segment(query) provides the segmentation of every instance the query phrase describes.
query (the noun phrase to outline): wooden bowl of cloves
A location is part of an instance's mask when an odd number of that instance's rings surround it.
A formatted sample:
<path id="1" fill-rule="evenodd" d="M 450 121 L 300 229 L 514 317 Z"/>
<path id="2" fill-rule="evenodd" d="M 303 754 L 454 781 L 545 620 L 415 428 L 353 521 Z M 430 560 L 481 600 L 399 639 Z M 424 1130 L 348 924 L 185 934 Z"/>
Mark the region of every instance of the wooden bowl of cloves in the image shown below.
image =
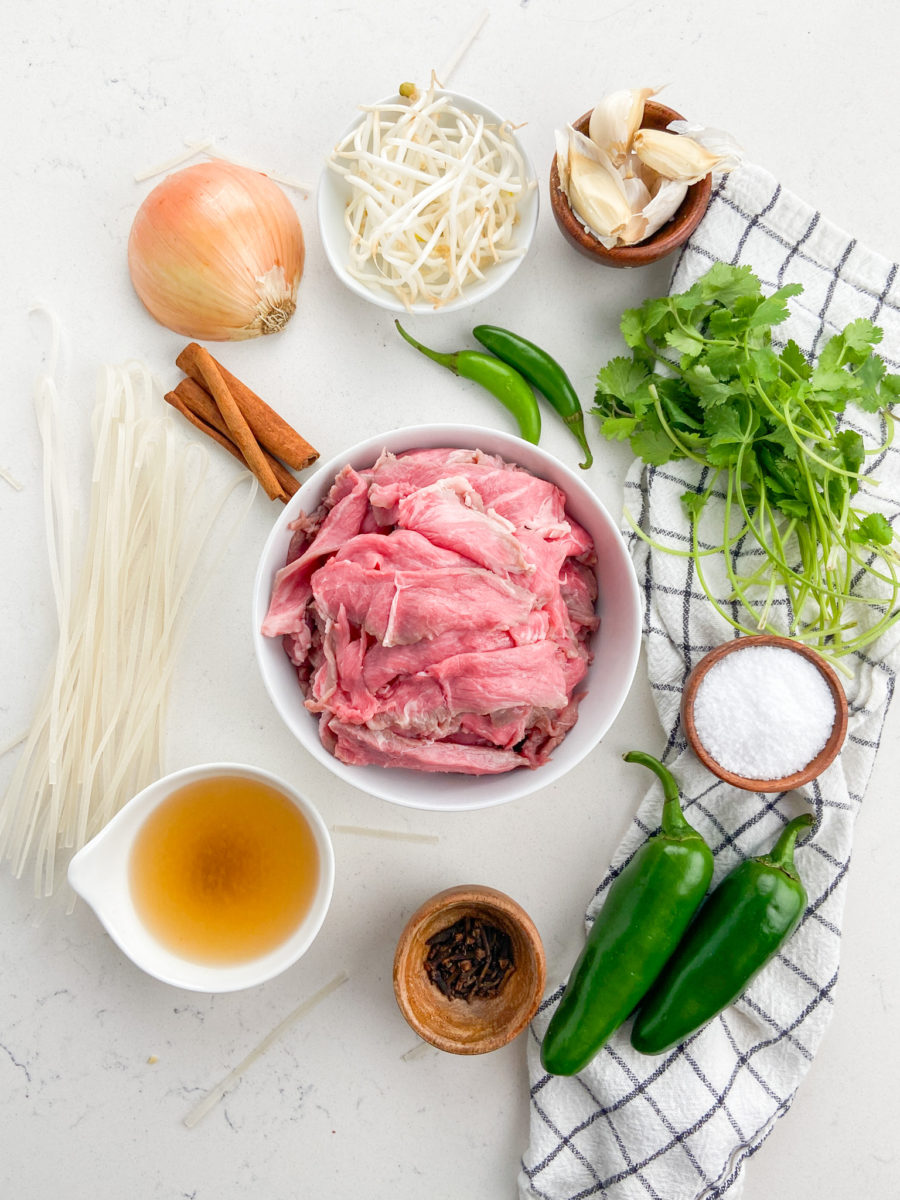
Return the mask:
<path id="1" fill-rule="evenodd" d="M 466 885 L 448 888 L 424 902 L 409 919 L 397 943 L 392 976 L 397 1004 L 410 1026 L 422 1039 L 441 1050 L 457 1054 L 479 1054 L 492 1051 L 512 1041 L 532 1021 L 542 998 L 546 980 L 545 954 L 537 929 L 521 906 L 504 893 L 485 885 Z"/>
<path id="2" fill-rule="evenodd" d="M 669 255 L 687 241 L 705 215 L 711 197 L 712 175 L 708 174 L 695 183 L 689 185 L 682 201 L 669 218 L 654 232 L 634 244 L 605 246 L 576 214 L 562 183 L 557 154 L 553 158 L 550 174 L 550 194 L 551 208 L 558 227 L 565 238 L 579 253 L 602 265 L 617 268 L 639 267 L 653 263 Z M 683 119 L 677 111 L 647 98 L 643 105 L 640 130 L 667 131 L 669 123 Z M 593 110 L 589 110 L 572 124 L 577 133 L 587 135 Z"/>

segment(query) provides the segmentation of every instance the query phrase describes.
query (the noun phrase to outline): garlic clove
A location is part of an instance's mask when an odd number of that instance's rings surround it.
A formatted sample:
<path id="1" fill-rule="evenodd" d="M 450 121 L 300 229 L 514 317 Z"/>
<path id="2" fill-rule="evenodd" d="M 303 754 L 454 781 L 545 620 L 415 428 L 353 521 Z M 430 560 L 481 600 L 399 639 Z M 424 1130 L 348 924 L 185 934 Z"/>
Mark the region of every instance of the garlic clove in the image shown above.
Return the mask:
<path id="1" fill-rule="evenodd" d="M 555 130 L 556 160 L 561 190 L 568 196 L 569 188 L 569 166 L 571 153 L 576 153 L 594 161 L 604 163 L 608 161 L 596 145 L 570 124 L 564 130 Z"/>
<path id="2" fill-rule="evenodd" d="M 633 138 L 641 123 L 646 99 L 655 94 L 658 89 L 650 88 L 620 90 L 610 94 L 600 101 L 592 111 L 589 123 L 589 138 L 608 155 L 614 167 L 619 167 L 623 164 L 631 148 Z"/>
<path id="3" fill-rule="evenodd" d="M 648 229 L 648 222 L 646 216 L 643 212 L 637 212 L 632 214 L 625 226 L 619 232 L 617 244 L 628 246 L 642 242 L 649 236 Z"/>
<path id="4" fill-rule="evenodd" d="M 568 198 L 575 214 L 600 238 L 615 238 L 631 218 L 633 214 L 625 192 L 623 182 L 613 168 L 570 149 L 569 160 L 569 183 Z"/>
<path id="5" fill-rule="evenodd" d="M 714 169 L 718 171 L 730 171 L 741 165 L 744 153 L 743 149 L 732 135 L 725 131 L 684 120 L 677 120 L 670 123 L 667 127 L 669 131 L 691 137 L 704 148 L 718 157 L 719 162 Z"/>
<path id="6" fill-rule="evenodd" d="M 634 136 L 634 149 L 641 161 L 667 179 L 692 184 L 698 182 L 712 171 L 729 169 L 722 157 L 706 149 L 695 139 L 681 134 L 651 129 L 642 129 Z"/>

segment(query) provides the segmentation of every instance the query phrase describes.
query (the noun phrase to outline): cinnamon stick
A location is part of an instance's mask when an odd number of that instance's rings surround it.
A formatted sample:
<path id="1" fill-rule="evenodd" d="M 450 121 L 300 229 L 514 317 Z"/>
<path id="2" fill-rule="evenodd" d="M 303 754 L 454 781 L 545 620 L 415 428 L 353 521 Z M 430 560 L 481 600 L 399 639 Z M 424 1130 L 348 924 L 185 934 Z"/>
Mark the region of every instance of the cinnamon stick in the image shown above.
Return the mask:
<path id="1" fill-rule="evenodd" d="M 230 441 L 230 434 L 226 423 L 214 401 L 205 390 L 190 377 L 185 377 L 174 390 L 174 394 L 179 397 L 191 412 Z M 275 458 L 264 450 L 263 453 L 279 483 L 288 496 L 293 495 L 299 488 L 299 481 Z"/>
<path id="2" fill-rule="evenodd" d="M 214 403 L 202 387 L 190 379 L 186 379 L 173 391 L 166 393 L 165 399 L 169 403 L 197 428 L 218 443 L 249 470 L 249 465 L 241 452 L 228 435 L 227 427 Z M 282 490 L 282 494 L 279 498 L 284 502 L 298 490 L 299 482 L 284 466 L 271 456 L 265 454 L 270 466 Z M 189 401 L 186 384 L 194 390 Z"/>
<path id="3" fill-rule="evenodd" d="M 203 376 L 201 351 L 215 365 L 259 444 L 288 466 L 300 471 L 319 458 L 318 451 L 259 396 L 196 343 L 190 343 L 178 356 L 175 363 L 190 377 L 205 387 L 206 382 Z"/>
<path id="4" fill-rule="evenodd" d="M 199 380 L 216 403 L 228 428 L 231 439 L 237 447 L 269 497 L 273 499 L 282 498 L 284 493 L 265 457 L 262 449 L 252 432 L 212 356 L 195 342 L 186 349 L 190 352 L 190 362 L 200 375 Z"/>

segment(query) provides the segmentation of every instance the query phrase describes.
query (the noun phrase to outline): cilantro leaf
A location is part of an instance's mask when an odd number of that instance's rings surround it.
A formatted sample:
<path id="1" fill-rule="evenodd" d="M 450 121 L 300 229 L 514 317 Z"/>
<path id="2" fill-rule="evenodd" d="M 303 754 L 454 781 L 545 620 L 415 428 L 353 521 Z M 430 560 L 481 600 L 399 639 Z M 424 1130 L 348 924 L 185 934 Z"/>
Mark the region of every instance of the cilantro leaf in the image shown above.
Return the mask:
<path id="1" fill-rule="evenodd" d="M 684 457 L 662 428 L 645 428 L 633 434 L 630 439 L 630 445 L 636 456 L 651 465 L 662 465 L 674 459 Z"/>
<path id="2" fill-rule="evenodd" d="M 856 430 L 846 429 L 837 433 L 833 439 L 836 453 L 841 465 L 847 470 L 859 472 L 865 460 L 865 448 L 862 436 Z"/>
<path id="3" fill-rule="evenodd" d="M 714 264 L 699 282 L 702 297 L 708 301 L 715 301 L 724 306 L 728 307 L 741 297 L 754 297 L 759 295 L 761 290 L 760 282 L 749 265 L 735 266 L 719 262 Z"/>
<path id="4" fill-rule="evenodd" d="M 755 329 L 777 325 L 786 320 L 790 315 L 787 303 L 789 298 L 802 292 L 804 288 L 799 284 L 788 284 L 774 292 L 769 296 L 763 299 L 748 318 L 748 328 Z"/>
<path id="5" fill-rule="evenodd" d="M 610 440 L 622 441 L 629 437 L 635 431 L 640 419 L 636 417 L 606 417 L 601 424 L 601 431 L 604 437 Z"/>
<path id="6" fill-rule="evenodd" d="M 639 364 L 622 355 L 614 358 L 599 371 L 597 378 L 597 393 L 615 397 L 623 400 L 637 389 L 647 377 L 647 371 Z"/>
<path id="7" fill-rule="evenodd" d="M 708 344 L 703 357 L 703 362 L 709 369 L 713 377 L 723 382 L 737 378 L 739 373 L 739 366 L 742 360 L 743 352 L 739 346 L 729 342 L 720 343 L 716 342 Z"/>
<path id="8" fill-rule="evenodd" d="M 699 356 L 704 348 L 704 337 L 697 331 L 687 331 L 681 328 L 675 328 L 666 333 L 664 341 L 666 345 L 681 352 L 681 354 L 690 358 Z"/>
<path id="9" fill-rule="evenodd" d="M 739 445 L 748 441 L 751 435 L 747 420 L 743 419 L 737 405 L 730 404 L 717 407 L 707 412 L 704 425 L 711 446 L 721 446 L 727 444 Z"/>
<path id="10" fill-rule="evenodd" d="M 860 354 L 868 355 L 874 345 L 879 344 L 883 337 L 883 330 L 865 318 L 859 318 L 850 323 L 842 332 L 843 341 L 850 351 Z"/>
<path id="11" fill-rule="evenodd" d="M 889 521 L 880 513 L 874 512 L 868 514 L 851 533 L 851 539 L 856 542 L 863 543 L 873 543 L 877 545 L 888 546 L 893 541 L 894 533 Z"/>
<path id="12" fill-rule="evenodd" d="M 869 412 L 877 411 L 882 408 L 890 408 L 900 397 L 900 375 L 890 374 L 884 376 L 880 383 L 875 396 L 865 396 L 857 398 L 856 402 L 859 407 Z"/>
<path id="13" fill-rule="evenodd" d="M 787 376 L 796 377 L 803 380 L 808 380 L 812 372 L 812 368 L 801 350 L 794 340 L 790 339 L 785 346 L 780 357 L 781 362 L 787 369 Z M 783 377 L 786 372 L 782 371 Z"/>
<path id="14" fill-rule="evenodd" d="M 809 517 L 810 513 L 809 504 L 790 496 L 783 496 L 775 499 L 775 507 L 777 508 L 788 517 L 804 520 Z"/>
<path id="15" fill-rule="evenodd" d="M 629 347 L 636 348 L 645 345 L 644 326 L 640 309 L 633 308 L 624 311 L 620 321 L 620 329 L 624 340 Z"/>
<path id="16" fill-rule="evenodd" d="M 696 522 L 699 518 L 709 498 L 709 493 L 704 491 L 700 492 L 692 491 L 687 491 L 682 494 L 680 499 L 683 506 L 691 520 Z"/>
<path id="17" fill-rule="evenodd" d="M 716 378 L 706 361 L 695 363 L 682 373 L 685 381 L 696 396 L 702 408 L 708 409 L 727 402 L 734 392 L 731 385 Z"/>

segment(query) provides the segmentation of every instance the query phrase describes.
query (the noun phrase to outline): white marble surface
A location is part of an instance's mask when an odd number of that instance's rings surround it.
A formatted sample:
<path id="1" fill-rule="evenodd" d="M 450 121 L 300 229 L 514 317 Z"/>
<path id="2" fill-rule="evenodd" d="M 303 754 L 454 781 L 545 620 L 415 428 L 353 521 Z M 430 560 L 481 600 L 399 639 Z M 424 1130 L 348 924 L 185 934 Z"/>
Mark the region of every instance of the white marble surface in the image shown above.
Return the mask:
<path id="1" fill-rule="evenodd" d="M 660 744 L 642 666 L 623 713 L 596 753 L 562 782 L 510 807 L 450 817 L 395 808 L 341 784 L 299 750 L 277 720 L 256 673 L 248 632 L 250 583 L 272 512 L 261 498 L 228 552 L 176 668 L 166 746 L 167 769 L 222 757 L 257 763 L 303 784 L 329 822 L 438 835 L 426 846 L 335 834 L 338 875 L 333 907 L 315 947 L 294 969 L 258 990 L 216 997 L 178 992 L 143 975 L 118 952 L 87 909 L 46 913 L 4 867 L 0 883 L 0 1194 L 73 1200 L 149 1197 L 412 1200 L 511 1200 L 527 1130 L 527 1084 L 522 1041 L 486 1058 L 454 1058 L 432 1050 L 405 1060 L 416 1041 L 393 1004 L 392 947 L 409 911 L 440 886 L 478 879 L 510 892 L 531 912 L 545 940 L 551 978 L 566 972 L 581 942 L 581 913 L 647 782 L 619 763 L 625 748 Z M 36 2 L 5 8 L 0 68 L 3 119 L 0 463 L 24 484 L 19 492 L 0 482 L 0 742 L 26 727 L 54 641 L 52 606 L 42 528 L 40 451 L 30 392 L 46 346 L 46 327 L 26 313 L 37 300 L 52 306 L 65 328 L 64 413 L 72 472 L 83 488 L 89 453 L 88 419 L 99 365 L 139 356 L 171 387 L 182 339 L 154 324 L 131 293 L 124 256 L 130 221 L 146 190 L 133 173 L 178 153 L 186 140 L 214 136 L 226 153 L 315 184 L 325 151 L 356 106 L 443 66 L 485 7 L 374 0 L 336 5 L 151 0 Z M 900 12 L 889 0 L 661 4 L 502 0 L 452 79 L 517 121 L 545 188 L 554 128 L 615 87 L 666 83 L 671 106 L 737 134 L 751 157 L 883 255 L 900 259 L 895 200 Z M 841 979 L 831 1028 L 793 1107 L 749 1166 L 745 1197 L 815 1200 L 900 1194 L 896 1133 L 900 967 L 895 926 L 900 710 L 894 709 L 859 823 L 848 887 Z M 398 343 L 388 315 L 344 292 L 331 275 L 318 243 L 312 199 L 293 193 L 309 244 L 298 315 L 279 337 L 227 347 L 227 365 L 273 400 L 327 457 L 364 435 L 442 415 L 489 424 L 504 418 L 482 392 L 424 365 Z M 615 326 L 622 308 L 666 287 L 666 266 L 631 275 L 595 269 L 565 247 L 544 204 L 534 249 L 512 286 L 474 311 L 427 321 L 436 342 L 459 344 L 476 318 L 531 330 L 564 361 L 585 399 L 597 368 L 619 348 Z M 350 981 L 281 1040 L 195 1130 L 181 1119 L 286 1013 L 343 969 Z M 627 453 L 603 446 L 589 478 L 601 497 L 617 511 Z M 574 446 L 548 421 L 544 444 L 574 464 Z M 13 753 L 0 760 L 0 787 L 12 772 Z M 215 477 L 230 479 L 233 465 L 222 456 Z"/>

